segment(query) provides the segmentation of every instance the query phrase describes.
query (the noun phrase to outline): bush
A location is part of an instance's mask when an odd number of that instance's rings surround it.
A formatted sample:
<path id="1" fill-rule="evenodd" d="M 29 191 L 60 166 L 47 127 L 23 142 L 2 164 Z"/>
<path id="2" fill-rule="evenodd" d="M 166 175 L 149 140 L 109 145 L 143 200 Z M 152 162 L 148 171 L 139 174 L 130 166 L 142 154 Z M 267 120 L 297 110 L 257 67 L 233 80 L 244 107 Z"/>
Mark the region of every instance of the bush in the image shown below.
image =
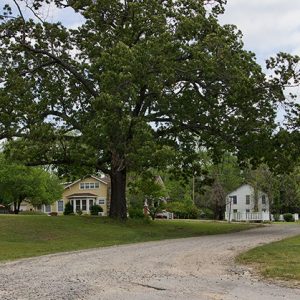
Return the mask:
<path id="1" fill-rule="evenodd" d="M 65 206 L 64 213 L 64 215 L 69 215 L 74 213 L 73 211 L 73 207 L 70 202 L 67 202 Z"/>
<path id="2" fill-rule="evenodd" d="M 57 216 L 59 214 L 56 212 L 52 212 L 48 214 L 51 216 Z"/>
<path id="3" fill-rule="evenodd" d="M 282 215 L 284 216 L 283 217 L 286 222 L 294 222 L 295 221 L 293 215 L 290 213 L 286 213 Z"/>
<path id="4" fill-rule="evenodd" d="M 278 222 L 279 220 L 280 222 L 280 214 L 275 214 L 273 215 L 274 221 Z"/>
<path id="5" fill-rule="evenodd" d="M 98 215 L 99 212 L 103 212 L 103 208 L 99 205 L 93 204 L 95 205 L 91 206 L 90 211 L 91 215 Z"/>
<path id="6" fill-rule="evenodd" d="M 40 211 L 23 211 L 18 213 L 21 215 L 44 215 L 46 214 Z"/>
<path id="7" fill-rule="evenodd" d="M 207 208 L 202 208 L 200 212 L 200 218 L 202 219 L 206 219 L 210 220 L 214 219 L 214 213 L 211 209 Z"/>
<path id="8" fill-rule="evenodd" d="M 171 202 L 167 204 L 167 210 L 174 213 L 175 217 L 181 219 L 197 219 L 199 215 L 200 212 L 198 208 L 191 202 L 180 202 L 176 201 L 178 202 Z"/>
<path id="9" fill-rule="evenodd" d="M 129 211 L 129 217 L 133 219 L 141 219 L 145 218 L 145 216 L 143 210 L 144 209 L 138 208 L 129 208 L 128 213 Z"/>

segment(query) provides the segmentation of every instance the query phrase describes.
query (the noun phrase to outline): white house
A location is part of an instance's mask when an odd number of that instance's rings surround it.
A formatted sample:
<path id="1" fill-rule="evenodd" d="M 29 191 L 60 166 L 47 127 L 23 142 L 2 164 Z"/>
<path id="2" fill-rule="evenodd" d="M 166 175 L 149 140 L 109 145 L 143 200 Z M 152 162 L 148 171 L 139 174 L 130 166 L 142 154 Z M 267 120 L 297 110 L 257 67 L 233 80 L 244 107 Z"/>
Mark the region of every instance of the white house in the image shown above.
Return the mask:
<path id="1" fill-rule="evenodd" d="M 230 193 L 226 197 L 226 207 L 225 218 L 226 220 L 245 221 L 270 221 L 269 200 L 267 194 L 261 191 L 257 191 L 256 204 L 255 201 L 255 196 L 254 189 L 251 185 L 247 184 L 243 184 L 238 188 Z"/>

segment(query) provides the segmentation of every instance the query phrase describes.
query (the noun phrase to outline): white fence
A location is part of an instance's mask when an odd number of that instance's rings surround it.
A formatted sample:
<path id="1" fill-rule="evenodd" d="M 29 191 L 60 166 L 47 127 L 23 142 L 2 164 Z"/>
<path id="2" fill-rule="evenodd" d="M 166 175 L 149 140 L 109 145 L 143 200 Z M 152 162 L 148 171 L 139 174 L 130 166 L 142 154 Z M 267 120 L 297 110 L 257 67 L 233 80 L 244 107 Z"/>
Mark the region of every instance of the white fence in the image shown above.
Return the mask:
<path id="1" fill-rule="evenodd" d="M 230 215 L 227 211 L 225 214 L 225 219 L 228 220 L 229 220 L 230 217 L 230 221 L 270 221 L 270 214 L 269 212 L 265 212 L 245 213 L 240 212 L 234 213 L 230 213 Z"/>

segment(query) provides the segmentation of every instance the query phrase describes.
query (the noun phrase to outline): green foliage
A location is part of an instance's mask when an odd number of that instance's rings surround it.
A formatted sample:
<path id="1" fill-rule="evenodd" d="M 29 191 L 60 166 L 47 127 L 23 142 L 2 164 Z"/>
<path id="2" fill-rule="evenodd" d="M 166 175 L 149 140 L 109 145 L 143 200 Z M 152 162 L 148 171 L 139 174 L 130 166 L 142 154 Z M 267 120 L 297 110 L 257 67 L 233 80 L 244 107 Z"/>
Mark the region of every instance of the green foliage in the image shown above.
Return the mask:
<path id="1" fill-rule="evenodd" d="M 200 218 L 207 219 L 211 220 L 214 219 L 214 211 L 208 208 L 201 208 L 200 213 Z"/>
<path id="2" fill-rule="evenodd" d="M 45 215 L 45 213 L 38 211 L 23 211 L 18 214 L 22 215 Z"/>
<path id="3" fill-rule="evenodd" d="M 90 214 L 93 215 L 98 215 L 99 212 L 103 212 L 103 208 L 99 205 L 95 204 L 91 206 L 90 209 Z"/>
<path id="4" fill-rule="evenodd" d="M 69 215 L 74 213 L 73 207 L 71 203 L 69 202 L 67 202 L 64 209 L 64 213 L 62 214 L 67 215 Z"/>
<path id="5" fill-rule="evenodd" d="M 130 207 L 128 211 L 129 213 L 129 217 L 132 219 L 141 219 L 145 218 L 145 216 L 143 210 L 144 209 L 136 208 L 131 207 L 131 209 Z"/>
<path id="6" fill-rule="evenodd" d="M 61 23 L 39 22 L 34 18 L 22 20 L 19 11 L 14 8 L 10 17 L 0 20 L 0 57 L 1 61 L 0 78 L 0 138 L 7 138 L 11 141 L 5 153 L 25 163 L 47 165 L 56 165 L 60 174 L 81 174 L 101 170 L 116 177 L 121 173 L 125 175 L 127 170 L 144 171 L 150 167 L 164 169 L 168 166 L 176 174 L 184 172 L 185 176 L 201 175 L 202 162 L 197 149 L 206 148 L 216 161 L 226 151 L 235 151 L 240 161 L 251 159 L 254 163 L 265 157 L 270 157 L 277 104 L 280 87 L 270 84 L 260 66 L 256 63 L 254 54 L 243 49 L 242 35 L 234 25 L 219 25 L 218 14 L 222 13 L 225 0 L 211 1 L 208 9 L 204 1 L 192 0 L 168 1 L 167 6 L 156 0 L 142 1 L 68 1 L 68 6 L 82 16 L 83 24 L 77 28 L 67 29 Z M 126 175 L 113 188 L 118 189 L 111 201 L 112 217 L 126 217 L 126 195 L 116 196 L 126 192 L 123 187 Z M 36 7 L 50 1 L 35 0 Z M 61 9 L 60 1 L 52 0 Z"/>
<path id="7" fill-rule="evenodd" d="M 1 153 L 0 158 L 0 191 L 1 197 L 6 204 L 11 203 L 15 203 L 15 211 L 18 212 L 21 202 L 25 200 L 29 202 L 34 206 L 38 206 L 42 204 L 50 204 L 61 198 L 63 188 L 57 177 L 40 168 L 29 167 L 13 162 L 7 161 Z"/>
<path id="8" fill-rule="evenodd" d="M 166 207 L 168 211 L 173 212 L 176 218 L 185 219 L 196 219 L 199 217 L 200 213 L 199 209 L 191 202 L 189 201 L 185 201 L 187 202 L 172 202 L 168 203 Z"/>
<path id="9" fill-rule="evenodd" d="M 292 213 L 286 213 L 282 215 L 284 216 L 283 217 L 286 222 L 294 222 L 295 221 Z"/>

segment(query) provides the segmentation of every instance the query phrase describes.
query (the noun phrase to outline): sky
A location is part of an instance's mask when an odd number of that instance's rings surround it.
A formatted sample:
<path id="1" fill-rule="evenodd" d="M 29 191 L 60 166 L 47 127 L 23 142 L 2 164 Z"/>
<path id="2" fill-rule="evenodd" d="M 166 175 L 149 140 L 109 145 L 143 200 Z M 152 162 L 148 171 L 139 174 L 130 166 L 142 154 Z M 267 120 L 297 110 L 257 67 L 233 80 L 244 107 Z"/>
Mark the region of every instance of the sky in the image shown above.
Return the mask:
<path id="1" fill-rule="evenodd" d="M 245 48 L 252 51 L 256 54 L 258 62 L 263 66 L 266 59 L 281 51 L 300 55 L 300 0 L 228 0 L 225 13 L 220 19 L 222 24 L 234 24 L 242 31 Z"/>
<path id="2" fill-rule="evenodd" d="M 224 15 L 220 16 L 220 22 L 223 24 L 234 24 L 242 31 L 244 44 L 246 49 L 256 53 L 257 61 L 264 67 L 266 59 L 281 51 L 300 55 L 300 0 L 227 0 Z M 43 13 L 48 21 L 62 21 L 65 26 L 72 27 L 76 27 L 82 22 L 82 18 L 78 15 L 73 14 L 71 10 L 56 10 L 53 5 L 45 7 Z M 13 4 L 13 0 L 0 0 L 0 3 L 9 2 Z"/>

